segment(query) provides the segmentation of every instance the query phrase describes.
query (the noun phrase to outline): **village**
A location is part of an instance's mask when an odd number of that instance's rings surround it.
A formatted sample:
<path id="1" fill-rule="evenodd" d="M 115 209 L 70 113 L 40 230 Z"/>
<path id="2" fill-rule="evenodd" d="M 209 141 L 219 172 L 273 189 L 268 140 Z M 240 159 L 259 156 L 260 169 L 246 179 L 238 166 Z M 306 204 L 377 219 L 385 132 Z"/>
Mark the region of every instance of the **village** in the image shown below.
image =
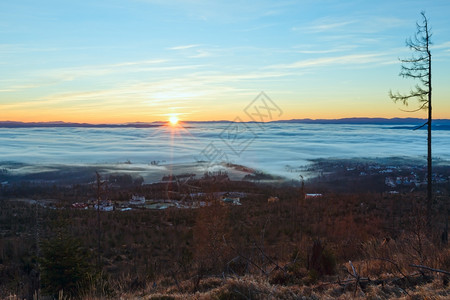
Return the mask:
<path id="1" fill-rule="evenodd" d="M 367 171 L 360 171 L 360 176 L 365 176 L 369 174 L 378 173 L 378 174 L 391 175 L 385 177 L 384 180 L 385 185 L 390 188 L 399 188 L 397 189 L 409 188 L 412 193 L 416 188 L 423 187 L 427 186 L 427 176 L 425 167 L 417 167 L 405 166 L 401 167 L 395 166 L 391 166 L 383 167 L 379 165 L 374 166 L 369 166 Z M 432 179 L 433 183 L 438 184 L 444 184 L 450 182 L 450 177 L 447 170 L 446 174 L 440 173 L 432 173 Z M 396 192 L 395 190 L 391 190 L 391 192 Z"/>
<path id="2" fill-rule="evenodd" d="M 104 174 L 101 183 L 102 187 L 101 191 L 96 191 L 97 181 L 91 177 L 91 181 L 74 185 L 63 184 L 56 180 L 39 181 L 33 180 L 17 182 L 4 171 L 0 187 L 5 196 L 9 194 L 17 196 L 12 198 L 53 199 L 52 201 L 39 201 L 48 208 L 68 208 L 82 210 L 117 211 L 183 209 L 194 209 L 210 205 L 214 200 L 223 205 L 240 206 L 246 202 L 246 198 L 259 195 L 247 189 L 252 185 L 267 184 L 275 186 L 290 185 L 298 188 L 298 197 L 302 199 L 317 199 L 331 192 L 350 192 L 359 187 L 374 191 L 393 194 L 402 193 L 409 193 L 426 188 L 427 177 L 425 165 L 393 161 L 382 162 L 358 160 L 340 160 L 316 161 L 305 167 L 295 170 L 300 174 L 311 174 L 305 181 L 301 175 L 299 180 L 289 180 L 254 170 L 249 171 L 239 180 L 230 176 L 226 171 L 206 172 L 200 176 L 192 172 L 162 175 L 158 181 L 146 183 L 141 176 L 122 173 Z M 450 167 L 437 165 L 432 177 L 439 194 L 439 186 L 449 184 Z M 72 190 L 74 186 L 85 191 L 83 197 L 54 197 L 52 191 L 57 187 L 63 190 Z M 265 198 L 268 204 L 283 201 L 283 196 L 269 193 Z M 28 190 L 32 191 L 32 197 L 24 192 Z M 210 186 L 216 186 L 216 190 L 211 190 Z M 8 182 L 11 177 L 14 182 Z"/>
<path id="3" fill-rule="evenodd" d="M 242 200 L 249 196 L 250 193 L 233 190 L 210 192 L 204 192 L 201 187 L 206 183 L 217 182 L 222 183 L 230 181 L 227 172 L 220 172 L 213 173 L 206 173 L 200 179 L 196 179 L 196 174 L 190 173 L 163 176 L 160 182 L 154 183 L 165 189 L 160 197 L 147 197 L 134 192 L 129 199 L 120 201 L 108 199 L 101 199 L 91 198 L 85 202 L 77 202 L 72 204 L 72 208 L 81 209 L 91 209 L 103 211 L 127 211 L 139 209 L 162 210 L 170 208 L 181 209 L 193 209 L 210 205 L 212 201 L 217 201 L 223 205 L 242 206 Z M 344 164 L 323 166 L 316 170 L 318 177 L 324 179 L 331 176 L 341 176 L 341 178 L 351 182 L 353 178 L 361 179 L 365 177 L 376 176 L 384 178 L 384 185 L 379 187 L 387 193 L 394 194 L 401 192 L 413 192 L 418 189 L 426 186 L 426 171 L 424 167 L 371 164 L 354 164 L 348 165 Z M 305 181 L 298 181 L 299 197 L 305 199 L 314 199 L 321 198 L 324 194 L 319 190 L 310 190 L 306 193 L 304 189 Z M 433 173 L 433 182 L 439 185 L 449 183 L 449 168 L 438 169 L 442 173 Z M 281 201 L 277 195 L 267 197 L 267 203 L 275 203 Z M 243 180 L 251 181 L 252 176 L 246 176 Z M 259 181 L 260 176 L 252 182 Z M 114 183 L 108 183 L 114 188 Z M 143 186 L 152 185 L 142 183 Z"/>
<path id="4" fill-rule="evenodd" d="M 90 198 L 85 202 L 76 202 L 71 205 L 72 208 L 79 209 L 92 209 L 102 211 L 124 211 L 148 209 L 153 210 L 162 210 L 170 208 L 183 209 L 193 209 L 206 206 L 211 205 L 212 201 L 217 201 L 223 205 L 241 205 L 241 199 L 246 197 L 248 193 L 231 191 L 225 192 L 202 192 L 199 185 L 210 182 L 226 182 L 230 180 L 226 173 L 220 171 L 213 173 L 205 173 L 202 178 L 196 180 L 196 174 L 190 173 L 175 175 L 164 175 L 159 182 L 147 184 L 140 183 L 139 185 L 145 189 L 145 187 L 157 186 L 158 191 L 149 197 L 134 192 L 128 200 L 111 200 L 108 194 L 103 193 L 96 198 Z M 116 178 L 110 179 L 101 182 L 104 184 L 108 184 L 110 188 L 120 189 L 121 187 Z M 95 181 L 91 183 L 95 185 Z"/>
<path id="5" fill-rule="evenodd" d="M 192 201 L 188 201 L 168 199 L 146 199 L 146 196 L 133 195 L 129 201 L 122 201 L 102 200 L 98 201 L 95 199 L 91 199 L 84 203 L 78 202 L 72 204 L 72 208 L 81 209 L 91 209 L 103 211 L 127 211 L 139 209 L 143 209 L 162 210 L 170 208 L 187 209 L 192 209 L 206 206 L 212 203 L 202 200 L 206 197 L 219 201 L 224 205 L 242 205 L 240 201 L 241 197 L 246 197 L 245 193 L 233 192 L 220 192 L 208 195 L 200 193 L 190 195 L 196 200 Z"/>
<path id="6" fill-rule="evenodd" d="M 329 190 L 350 191 L 360 187 L 372 191 L 388 193 L 410 193 L 425 188 L 427 184 L 427 172 L 426 165 L 419 161 L 400 160 L 396 158 L 392 158 L 379 161 L 365 159 L 353 160 L 355 159 L 316 160 L 312 164 L 297 170 L 308 174 L 312 174 L 309 184 L 317 187 L 326 186 Z M 439 159 L 435 164 L 432 175 L 432 182 L 438 186 L 445 185 L 450 182 L 450 169 L 448 165 L 444 163 L 440 164 Z M 439 192 L 438 188 L 435 192 Z"/>

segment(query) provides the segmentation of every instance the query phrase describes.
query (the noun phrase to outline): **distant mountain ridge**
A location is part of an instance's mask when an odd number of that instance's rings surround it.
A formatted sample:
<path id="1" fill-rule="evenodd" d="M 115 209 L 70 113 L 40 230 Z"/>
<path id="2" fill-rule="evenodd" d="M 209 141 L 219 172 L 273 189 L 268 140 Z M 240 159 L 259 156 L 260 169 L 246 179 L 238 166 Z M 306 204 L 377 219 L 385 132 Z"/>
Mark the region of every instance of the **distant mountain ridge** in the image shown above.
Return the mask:
<path id="1" fill-rule="evenodd" d="M 6 121 L 0 121 L 0 128 L 27 128 L 38 127 L 42 128 L 59 127 L 73 127 L 96 128 L 142 128 L 157 127 L 163 125 L 159 122 L 149 123 L 135 122 L 137 123 L 113 124 L 97 124 L 83 123 L 65 122 L 61 121 L 49 122 L 28 122 Z"/>
<path id="2" fill-rule="evenodd" d="M 419 126 L 425 123 L 427 119 L 415 118 L 356 118 L 324 119 L 308 119 L 310 118 L 301 119 L 279 120 L 269 122 L 272 123 L 290 123 L 313 124 L 337 124 L 372 125 L 404 125 Z M 145 128 L 162 126 L 167 123 L 162 121 L 154 122 L 137 122 L 117 124 L 101 124 L 81 123 L 57 121 L 51 122 L 28 122 L 6 121 L 0 121 L 0 128 L 17 128 L 40 127 L 74 127 L 97 128 Z M 433 119 L 433 125 L 441 129 L 450 128 L 450 119 Z M 230 123 L 233 121 L 221 120 L 219 121 L 186 121 L 182 123 L 202 124 L 203 123 Z M 403 127 L 407 129 L 411 127 Z"/>
<path id="3" fill-rule="evenodd" d="M 288 123 L 296 123 L 319 124 L 359 124 L 398 125 L 422 125 L 428 120 L 419 118 L 341 118 L 339 119 L 296 119 L 275 121 L 273 122 Z M 433 125 L 450 125 L 450 119 L 437 119 L 433 120 Z"/>

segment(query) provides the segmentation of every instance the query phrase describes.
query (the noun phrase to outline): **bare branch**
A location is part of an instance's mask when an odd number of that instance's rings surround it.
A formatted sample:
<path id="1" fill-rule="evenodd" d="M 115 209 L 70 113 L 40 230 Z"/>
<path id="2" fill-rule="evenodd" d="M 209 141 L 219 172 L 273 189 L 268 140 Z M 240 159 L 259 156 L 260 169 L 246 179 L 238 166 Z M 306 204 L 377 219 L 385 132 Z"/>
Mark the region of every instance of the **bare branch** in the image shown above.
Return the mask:
<path id="1" fill-rule="evenodd" d="M 424 124 L 417 127 L 413 129 L 414 131 L 424 127 L 426 125 L 430 123 L 426 122 Z"/>
<path id="2" fill-rule="evenodd" d="M 397 269 L 401 275 L 409 281 L 408 276 L 403 273 L 400 268 L 398 264 L 392 260 L 391 259 L 383 258 L 373 258 L 373 259 L 385 261 L 390 263 L 394 265 Z"/>
<path id="3" fill-rule="evenodd" d="M 407 77 L 415 79 L 420 79 L 428 77 L 428 74 L 424 74 L 418 73 L 420 74 L 414 74 L 407 72 L 403 72 L 399 73 L 399 76 L 406 78 Z"/>
<path id="4" fill-rule="evenodd" d="M 284 271 L 286 274 L 286 272 L 285 268 L 282 267 L 278 265 L 278 263 L 273 260 L 273 259 L 266 255 L 262 249 L 255 243 L 254 242 L 254 246 L 260 251 L 262 255 L 266 258 L 272 263 L 276 266 L 276 268 L 280 269 Z"/>
<path id="5" fill-rule="evenodd" d="M 426 98 L 431 98 L 431 55 L 429 48 L 431 35 L 427 19 L 424 12 L 421 12 L 422 19 L 421 22 L 416 22 L 416 33 L 411 37 L 405 40 L 407 47 L 414 51 L 412 57 L 405 59 L 400 59 L 401 63 L 401 71 L 398 75 L 404 78 L 411 78 L 420 82 L 407 94 L 401 94 L 399 93 L 393 94 L 390 90 L 389 95 L 394 102 L 400 102 L 407 107 L 410 99 L 415 98 L 419 101 L 420 108 L 412 110 L 403 110 L 401 111 L 414 112 L 427 108 L 431 108 L 431 106 L 427 103 L 432 101 Z"/>
<path id="6" fill-rule="evenodd" d="M 231 249 L 235 251 L 239 256 L 261 271 L 263 274 L 267 276 L 268 275 L 266 271 L 265 270 L 250 259 L 243 255 L 236 249 L 233 246 L 229 245 Z M 222 237 L 226 244 L 226 240 L 224 234 Z"/>
<path id="7" fill-rule="evenodd" d="M 402 71 L 407 71 L 412 74 L 417 73 L 422 73 L 419 71 L 426 71 L 429 69 L 425 66 L 419 66 L 407 67 L 404 65 L 401 66 Z"/>
<path id="8" fill-rule="evenodd" d="M 406 110 L 400 109 L 401 111 L 408 112 L 415 112 L 419 111 L 423 109 L 426 109 L 427 107 L 428 102 L 427 104 L 427 102 L 425 103 L 420 107 L 414 110 Z"/>
<path id="9" fill-rule="evenodd" d="M 423 269 L 436 272 L 445 274 L 450 275 L 450 272 L 448 271 L 438 269 L 434 269 L 426 266 L 420 265 L 410 264 L 409 266 L 421 269 Z"/>
<path id="10" fill-rule="evenodd" d="M 353 275 L 356 279 L 357 278 L 359 277 L 354 266 L 353 265 L 351 261 L 349 261 L 349 265 L 350 265 L 353 271 Z"/>
<path id="11" fill-rule="evenodd" d="M 389 93 L 389 97 L 395 102 L 401 101 L 405 106 L 408 106 L 408 100 L 412 98 L 419 98 L 420 101 L 424 96 L 428 95 L 428 92 L 426 91 L 421 90 L 417 90 L 415 91 L 411 91 L 410 94 L 406 95 L 403 95 L 397 92 L 396 94 L 393 94 L 391 90 Z M 425 107 L 423 105 L 419 110 Z"/>
<path id="12" fill-rule="evenodd" d="M 412 57 L 408 59 L 398 59 L 402 62 L 405 63 L 409 63 L 422 62 L 427 60 L 428 58 L 428 57 L 424 55 L 425 56 L 417 57 L 419 58 L 413 57 Z"/>

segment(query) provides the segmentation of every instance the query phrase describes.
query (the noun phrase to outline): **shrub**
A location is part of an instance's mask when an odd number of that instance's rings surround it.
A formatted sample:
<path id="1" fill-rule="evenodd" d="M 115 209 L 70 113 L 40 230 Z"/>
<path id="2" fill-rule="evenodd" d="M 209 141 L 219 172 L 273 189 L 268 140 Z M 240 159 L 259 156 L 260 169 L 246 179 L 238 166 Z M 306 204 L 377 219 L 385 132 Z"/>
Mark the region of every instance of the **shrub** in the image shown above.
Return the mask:
<path id="1" fill-rule="evenodd" d="M 336 266 L 337 264 L 336 259 L 332 251 L 328 249 L 325 249 L 320 240 L 315 240 L 314 242 L 308 258 L 308 270 L 317 272 L 318 276 L 331 275 L 335 273 Z"/>

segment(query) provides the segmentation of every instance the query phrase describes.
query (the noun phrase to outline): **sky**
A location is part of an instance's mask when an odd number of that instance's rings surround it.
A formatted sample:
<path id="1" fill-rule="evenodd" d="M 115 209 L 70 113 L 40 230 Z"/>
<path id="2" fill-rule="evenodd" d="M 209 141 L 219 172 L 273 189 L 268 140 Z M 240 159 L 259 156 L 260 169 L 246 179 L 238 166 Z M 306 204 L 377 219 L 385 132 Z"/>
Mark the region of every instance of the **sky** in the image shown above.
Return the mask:
<path id="1" fill-rule="evenodd" d="M 450 118 L 450 18 L 450 1 L 384 0 L 375 1 L 287 0 L 272 1 L 264 0 L 233 1 L 195 0 L 81 0 L 74 1 L 19 0 L 0 2 L 0 120 L 25 121 L 52 121 L 110 123 L 165 121 L 172 115 L 182 120 L 249 120 L 246 108 L 263 92 L 278 109 L 271 119 L 367 117 L 426 117 L 426 112 L 406 113 L 401 105 L 393 103 L 388 96 L 389 90 L 407 92 L 417 83 L 398 76 L 401 64 L 398 59 L 410 57 L 412 53 L 405 45 L 406 38 L 414 35 L 421 11 L 425 11 L 432 29 L 433 114 L 435 118 Z M 413 100 L 406 110 L 418 107 Z"/>

